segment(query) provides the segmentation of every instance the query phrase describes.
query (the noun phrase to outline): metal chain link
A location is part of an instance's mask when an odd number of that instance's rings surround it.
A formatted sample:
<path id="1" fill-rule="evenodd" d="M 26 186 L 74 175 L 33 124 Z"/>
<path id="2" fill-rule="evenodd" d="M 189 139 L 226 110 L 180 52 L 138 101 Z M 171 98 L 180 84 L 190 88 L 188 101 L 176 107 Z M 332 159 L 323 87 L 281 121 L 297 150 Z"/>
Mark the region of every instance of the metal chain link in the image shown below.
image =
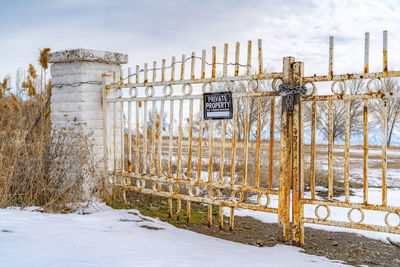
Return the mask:
<path id="1" fill-rule="evenodd" d="M 287 84 L 280 84 L 279 87 L 280 96 L 284 97 L 285 95 L 286 97 L 286 105 L 288 110 L 291 111 L 293 110 L 294 104 L 294 96 L 297 94 L 305 94 L 307 93 L 307 89 L 306 87 L 301 85 L 295 86 Z"/>

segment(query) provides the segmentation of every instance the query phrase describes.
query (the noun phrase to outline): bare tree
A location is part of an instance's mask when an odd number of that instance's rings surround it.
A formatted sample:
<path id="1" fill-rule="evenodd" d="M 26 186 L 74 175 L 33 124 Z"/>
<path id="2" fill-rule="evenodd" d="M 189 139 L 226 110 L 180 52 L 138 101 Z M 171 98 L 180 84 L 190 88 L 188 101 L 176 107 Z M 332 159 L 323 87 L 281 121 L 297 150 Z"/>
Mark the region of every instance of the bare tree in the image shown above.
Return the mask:
<path id="1" fill-rule="evenodd" d="M 329 139 L 329 132 L 332 131 L 333 138 L 333 142 L 344 138 L 345 133 L 346 117 L 346 104 L 342 101 L 333 101 L 333 107 L 332 111 L 333 115 L 332 120 L 332 129 L 329 129 L 329 109 L 327 103 L 319 102 L 317 105 L 317 127 L 325 139 Z M 362 100 L 353 99 L 349 100 L 350 110 L 350 136 L 360 131 L 362 127 L 362 117 L 363 115 L 361 107 L 363 103 Z M 361 80 L 351 80 L 347 82 L 347 88 L 352 96 L 353 95 L 362 93 L 365 87 L 365 81 Z M 311 114 L 311 105 L 306 105 L 307 113 Z M 342 84 L 339 86 L 343 86 Z"/>
<path id="2" fill-rule="evenodd" d="M 397 127 L 400 121 L 400 87 L 398 79 L 388 78 L 384 78 L 386 79 L 382 79 L 383 85 L 383 92 L 387 94 L 393 94 L 393 97 L 387 100 L 387 126 L 388 128 L 387 145 L 390 146 L 392 134 L 393 134 L 393 130 Z M 372 103 L 375 103 L 371 107 L 372 113 L 374 118 L 380 126 L 382 126 L 384 115 L 384 111 L 382 101 L 379 100 Z"/>

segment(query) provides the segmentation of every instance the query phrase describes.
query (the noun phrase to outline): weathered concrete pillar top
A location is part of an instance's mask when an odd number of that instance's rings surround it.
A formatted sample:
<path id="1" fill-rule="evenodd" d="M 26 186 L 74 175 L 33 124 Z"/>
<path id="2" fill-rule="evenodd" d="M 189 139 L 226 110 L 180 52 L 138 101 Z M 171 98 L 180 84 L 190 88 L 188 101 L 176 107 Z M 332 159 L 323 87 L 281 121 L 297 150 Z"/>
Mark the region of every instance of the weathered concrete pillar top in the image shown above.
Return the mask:
<path id="1" fill-rule="evenodd" d="M 126 54 L 105 51 L 86 49 L 75 49 L 71 50 L 67 50 L 55 52 L 48 55 L 48 63 L 59 63 L 83 61 L 88 62 L 94 62 L 112 64 L 124 64 L 128 63 L 128 55 Z"/>

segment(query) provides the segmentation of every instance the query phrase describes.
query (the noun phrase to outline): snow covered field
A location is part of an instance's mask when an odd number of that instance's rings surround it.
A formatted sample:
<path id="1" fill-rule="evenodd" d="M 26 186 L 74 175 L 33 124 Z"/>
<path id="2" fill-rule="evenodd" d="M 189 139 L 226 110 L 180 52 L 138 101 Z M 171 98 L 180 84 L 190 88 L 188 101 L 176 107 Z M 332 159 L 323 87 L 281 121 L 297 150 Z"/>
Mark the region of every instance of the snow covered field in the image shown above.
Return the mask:
<path id="1" fill-rule="evenodd" d="M 166 223 L 139 215 L 135 210 L 114 210 L 101 203 L 92 207 L 89 214 L 85 215 L 75 214 L 46 214 L 30 210 L 6 209 L 0 210 L 0 266 L 140 266 L 267 266 L 346 266 L 324 258 L 305 254 L 295 247 L 281 245 L 261 248 L 218 239 L 176 228 Z"/>

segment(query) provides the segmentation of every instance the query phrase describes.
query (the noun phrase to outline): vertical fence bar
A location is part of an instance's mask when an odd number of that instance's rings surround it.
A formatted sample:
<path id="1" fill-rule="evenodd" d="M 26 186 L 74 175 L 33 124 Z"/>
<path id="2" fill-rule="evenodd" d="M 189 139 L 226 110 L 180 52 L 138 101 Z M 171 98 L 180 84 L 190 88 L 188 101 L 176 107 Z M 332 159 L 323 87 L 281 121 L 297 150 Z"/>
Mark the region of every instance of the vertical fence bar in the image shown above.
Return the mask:
<path id="1" fill-rule="evenodd" d="M 140 133 L 140 109 L 139 111 L 140 106 L 140 102 L 138 101 L 136 101 L 136 136 L 135 140 L 136 144 L 135 159 L 135 173 L 138 174 L 139 174 L 140 159 L 139 154 Z M 139 83 L 139 65 L 136 65 L 136 76 L 135 74 L 136 83 Z"/>
<path id="2" fill-rule="evenodd" d="M 182 172 L 182 147 L 183 127 L 182 125 L 183 121 L 183 99 L 179 99 L 179 130 L 178 149 L 178 153 L 177 174 L 177 180 L 181 180 Z M 186 58 L 185 55 L 182 55 L 181 64 L 181 71 L 180 80 L 184 80 L 185 72 L 185 62 Z M 181 210 L 181 200 L 177 198 L 177 219 L 180 220 Z"/>
<path id="3" fill-rule="evenodd" d="M 234 107 L 233 122 L 232 120 L 233 128 L 231 147 L 232 151 L 231 152 L 231 178 L 230 182 L 232 186 L 235 182 L 235 176 L 236 156 L 236 145 L 237 125 L 238 110 L 237 106 L 239 101 L 238 98 L 234 98 L 234 100 L 236 104 Z M 234 228 L 234 209 L 232 206 L 230 209 L 230 214 L 229 227 L 232 232 Z"/>
<path id="4" fill-rule="evenodd" d="M 114 161 L 113 168 L 115 173 L 117 170 L 117 136 L 116 138 L 117 130 L 117 114 L 116 110 L 117 102 L 113 102 L 113 151 Z"/>
<path id="5" fill-rule="evenodd" d="M 213 140 L 214 142 L 213 133 L 213 122 L 209 120 L 207 123 L 208 123 L 209 135 L 209 154 L 208 173 L 208 183 L 212 184 L 212 173 L 213 153 Z M 208 224 L 210 228 L 212 225 L 212 204 L 208 204 Z"/>
<path id="6" fill-rule="evenodd" d="M 364 63 L 364 73 L 368 73 L 369 71 L 369 52 L 370 40 L 370 36 L 369 32 L 366 32 L 365 35 L 365 40 Z"/>
<path id="7" fill-rule="evenodd" d="M 248 150 L 248 146 L 249 126 L 249 97 L 246 97 L 245 108 L 245 118 L 244 139 L 244 147 L 243 166 L 243 178 L 242 183 L 243 185 L 247 185 L 247 174 Z M 236 53 L 237 53 L 237 64 L 239 64 L 239 48 Z M 249 84 L 250 86 L 250 81 Z"/>
<path id="8" fill-rule="evenodd" d="M 259 62 L 258 70 L 259 74 L 262 74 L 263 72 L 263 63 L 262 46 L 262 39 L 258 39 L 258 64 Z"/>
<path id="9" fill-rule="evenodd" d="M 316 102 L 312 100 L 312 116 L 311 121 L 312 119 L 311 140 L 311 146 L 310 165 L 310 180 L 311 198 L 315 200 L 315 156 L 316 132 Z"/>
<path id="10" fill-rule="evenodd" d="M 202 169 L 201 171 L 202 165 L 202 145 L 203 127 L 203 102 L 201 98 L 200 102 L 200 106 L 199 125 L 198 144 L 198 151 L 197 173 L 197 182 L 198 184 L 201 180 L 201 175 Z"/>
<path id="11" fill-rule="evenodd" d="M 260 96 L 257 100 L 257 127 L 256 148 L 256 160 L 255 181 L 255 187 L 258 188 L 260 183 L 260 172 L 261 158 L 260 160 L 261 154 L 261 107 L 261 99 Z M 258 52 L 259 70 L 259 74 L 263 74 L 263 67 L 262 46 L 262 40 L 258 38 Z M 257 80 L 257 84 L 256 91 L 259 91 L 259 81 Z M 247 72 L 249 72 L 249 65 L 251 64 L 247 64 Z M 247 59 L 251 58 L 250 54 Z M 250 50 L 248 50 L 248 55 L 250 52 Z M 251 73 L 246 73 L 249 74 Z"/>
<path id="12" fill-rule="evenodd" d="M 143 169 L 142 173 L 146 174 L 147 172 L 147 162 L 148 144 L 148 101 L 147 99 L 143 101 L 143 133 L 144 139 L 143 158 Z"/>
<path id="13" fill-rule="evenodd" d="M 173 56 L 171 62 L 171 79 L 169 80 L 174 81 L 175 77 L 175 67 L 176 61 L 175 63 L 176 59 L 175 56 Z"/>
<path id="14" fill-rule="evenodd" d="M 345 122 L 345 141 L 344 162 L 344 182 L 345 198 L 345 202 L 349 202 L 349 157 L 350 137 L 350 102 L 349 100 L 345 100 L 345 111 L 346 115 Z"/>
<path id="15" fill-rule="evenodd" d="M 304 228 L 302 220 L 304 211 L 301 202 L 303 189 L 301 189 L 303 177 L 302 174 L 302 152 L 301 150 L 303 141 L 301 131 L 303 130 L 302 123 L 301 101 L 301 94 L 294 95 L 293 118 L 293 122 L 292 155 L 293 159 L 292 164 L 293 186 L 292 207 L 293 218 L 292 227 L 292 235 L 293 245 L 303 247 L 304 245 Z M 304 70 L 303 62 L 295 62 L 293 65 L 293 85 L 300 85 Z"/>
<path id="16" fill-rule="evenodd" d="M 174 124 L 173 120 L 174 114 L 174 110 L 173 105 L 174 107 L 174 102 L 171 98 L 170 103 L 170 109 L 169 114 L 170 112 L 169 125 L 169 155 L 168 174 L 168 178 L 171 178 L 172 176 L 172 167 L 173 149 L 172 143 L 173 141 L 173 124 Z M 169 213 L 169 217 L 172 217 L 173 212 L 172 207 L 172 198 L 169 198 L 168 201 Z"/>
<path id="17" fill-rule="evenodd" d="M 234 113 L 232 122 L 233 124 L 233 129 L 231 145 L 232 149 L 231 154 L 231 178 L 230 182 L 232 185 L 235 183 L 236 161 L 236 145 L 237 131 L 237 127 L 238 109 L 239 101 L 238 97 L 235 97 L 234 100 L 236 105 L 234 105 Z M 235 68 L 234 75 L 238 77 L 239 71 L 239 63 L 240 43 L 238 42 L 236 43 L 235 54 Z M 229 227 L 232 232 L 234 229 L 234 207 L 230 207 L 230 214 Z M 248 41 L 248 53 L 251 53 L 251 41 Z M 234 83 L 233 86 L 232 91 L 236 91 Z M 250 62 L 251 58 L 248 57 L 247 61 Z"/>
<path id="18" fill-rule="evenodd" d="M 291 143 L 288 137 L 289 133 L 288 121 L 288 117 L 289 113 L 285 104 L 286 100 L 286 96 L 282 97 L 281 126 L 280 151 L 280 168 L 279 191 L 278 216 L 278 241 L 282 242 L 286 242 L 289 240 L 290 220 L 290 184 L 289 161 L 290 149 Z M 294 57 L 284 57 L 283 60 L 283 83 L 287 84 L 290 83 L 291 71 L 291 65 L 294 61 Z"/>
<path id="19" fill-rule="evenodd" d="M 132 172 L 132 124 L 132 103 L 131 99 L 128 103 L 128 145 L 128 171 L 129 173 Z M 131 68 L 128 68 L 128 84 L 132 83 L 131 82 Z"/>
<path id="20" fill-rule="evenodd" d="M 363 150 L 363 199 L 364 205 L 368 203 L 368 151 L 368 100 L 364 100 L 363 117 L 363 139 L 364 143 Z"/>
<path id="21" fill-rule="evenodd" d="M 163 144 L 164 118 L 165 101 L 164 98 L 161 102 L 160 113 L 159 136 L 159 140 L 158 155 L 158 174 L 160 178 L 162 175 L 163 169 L 162 164 L 163 166 Z M 162 59 L 161 79 L 161 81 L 164 81 L 165 79 L 165 64 L 166 60 L 164 59 Z"/>
<path id="22" fill-rule="evenodd" d="M 125 168 L 124 167 L 125 163 L 124 165 L 125 160 L 124 153 L 124 101 L 121 101 L 120 108 L 120 125 L 121 137 L 120 135 L 121 141 L 121 172 L 124 172 Z"/>
<path id="23" fill-rule="evenodd" d="M 251 74 L 251 64 L 252 48 L 252 41 L 250 40 L 249 39 L 248 44 L 247 57 L 246 74 L 249 75 Z M 238 53 L 236 60 L 235 58 L 235 63 L 236 61 L 238 66 L 239 62 L 239 55 Z M 237 50 L 239 51 L 239 47 Z"/>
<path id="24" fill-rule="evenodd" d="M 165 81 L 165 64 L 166 60 L 164 59 L 162 59 L 162 67 L 161 80 L 162 82 Z"/>
<path id="25" fill-rule="evenodd" d="M 140 114 L 139 105 L 140 105 L 139 101 L 136 101 L 136 136 L 135 140 L 136 144 L 135 159 L 135 173 L 138 174 L 139 174 L 140 159 L 139 154 L 140 133 Z"/>
<path id="26" fill-rule="evenodd" d="M 239 59 L 240 47 L 240 43 L 238 42 L 236 42 L 235 55 L 235 64 L 234 75 L 237 76 L 239 75 Z"/>
<path id="27" fill-rule="evenodd" d="M 334 36 L 330 36 L 329 39 L 329 73 L 331 80 L 333 77 L 333 65 L 334 49 Z"/>
<path id="28" fill-rule="evenodd" d="M 156 146 L 157 138 L 156 140 L 157 124 L 157 116 L 156 101 L 152 101 L 152 110 L 153 116 L 151 125 L 152 127 L 152 147 L 151 166 L 151 176 L 154 176 L 156 167 L 155 166 Z M 152 82 L 156 82 L 156 76 L 157 70 L 156 72 L 157 66 L 157 62 L 155 61 L 153 61 L 153 69 Z"/>
<path id="29" fill-rule="evenodd" d="M 152 120 L 151 124 L 152 130 L 152 143 L 151 162 L 151 176 L 154 176 L 155 172 L 155 162 L 156 146 L 156 142 L 157 120 L 157 116 L 156 101 L 153 100 L 152 103 Z"/>
<path id="30" fill-rule="evenodd" d="M 201 78 L 204 79 L 205 77 L 205 73 L 206 57 L 206 51 L 204 48 L 202 51 L 202 56 L 201 71 Z"/>
<path id="31" fill-rule="evenodd" d="M 260 169 L 261 161 L 260 163 L 261 151 L 261 104 L 261 99 L 260 96 L 257 100 L 257 127 L 256 146 L 256 161 L 255 180 L 255 187 L 258 188 L 260 184 Z M 257 81 L 257 84 L 259 84 L 259 81 Z"/>
<path id="32" fill-rule="evenodd" d="M 178 128 L 179 132 L 178 147 L 178 153 L 177 172 L 177 180 L 181 180 L 181 175 L 182 155 L 182 141 L 183 129 L 182 125 L 183 117 L 183 99 L 180 99 L 179 102 L 179 124 Z M 182 80 L 185 78 L 184 77 L 185 55 L 182 56 L 181 71 L 181 75 L 180 79 Z"/>
<path id="33" fill-rule="evenodd" d="M 158 132 L 159 130 L 158 143 L 158 176 L 161 177 L 162 175 L 163 168 L 162 167 L 163 163 L 162 161 L 163 153 L 162 148 L 163 150 L 163 141 L 164 117 L 165 99 L 161 100 L 160 113 L 159 125 Z"/>
<path id="34" fill-rule="evenodd" d="M 170 110 L 169 115 L 170 113 L 169 124 L 169 158 L 168 173 L 168 177 L 171 178 L 172 176 L 172 166 L 173 148 L 172 144 L 173 140 L 173 127 L 174 121 L 173 123 L 174 110 L 173 105 L 174 107 L 174 102 L 171 98 L 170 103 Z M 175 67 L 175 57 L 172 57 L 171 70 L 171 81 L 175 80 L 174 79 Z"/>
<path id="35" fill-rule="evenodd" d="M 139 83 L 139 71 L 140 73 L 139 67 L 140 69 L 139 65 L 136 65 L 136 76 L 135 74 L 136 83 Z"/>
<path id="36" fill-rule="evenodd" d="M 203 99 L 201 99 L 200 102 L 200 109 L 199 124 L 199 128 L 198 147 L 198 155 L 197 174 L 197 181 L 198 183 L 201 181 L 201 177 L 202 157 L 202 146 L 203 126 Z M 204 48 L 202 51 L 201 74 L 201 79 L 205 78 L 205 69 L 206 55 L 206 51 Z"/>
<path id="37" fill-rule="evenodd" d="M 189 142 L 188 159 L 187 176 L 187 180 L 191 180 L 191 162 L 192 158 L 193 128 L 193 99 L 190 99 L 189 102 Z M 192 52 L 191 59 L 191 70 L 190 79 L 193 80 L 195 79 L 195 54 L 196 53 Z M 191 217 L 191 203 L 192 202 L 188 201 L 186 203 L 186 207 L 187 221 L 189 224 Z"/>
<path id="38" fill-rule="evenodd" d="M 329 133 L 328 140 L 328 200 L 333 200 L 333 140 L 333 101 L 329 99 L 328 104 L 328 112 L 329 116 L 328 121 L 328 129 Z"/>
<path id="39" fill-rule="evenodd" d="M 148 81 L 148 65 L 146 62 L 144 65 L 144 83 L 145 85 Z"/>
<path id="40" fill-rule="evenodd" d="M 152 82 L 156 82 L 157 65 L 157 62 L 155 61 L 153 61 L 153 71 Z"/>
<path id="41" fill-rule="evenodd" d="M 223 179 L 224 167 L 224 162 L 225 142 L 226 124 L 226 120 L 223 120 L 222 125 L 223 123 L 223 128 L 221 133 L 222 135 L 220 160 L 219 181 L 220 184 L 224 183 Z M 228 45 L 226 42 L 224 45 L 223 67 L 223 77 L 227 77 L 227 63 L 228 49 Z M 219 205 L 219 228 L 223 230 L 223 223 L 224 225 L 223 218 L 223 205 Z"/>
<path id="42" fill-rule="evenodd" d="M 212 69 L 211 78 L 215 78 L 216 76 L 216 48 L 214 45 L 212 48 Z"/>
<path id="43" fill-rule="evenodd" d="M 249 97 L 246 97 L 245 108 L 245 120 L 244 137 L 244 147 L 243 166 L 243 185 L 247 186 L 247 172 L 248 152 L 248 148 L 249 128 Z"/>
<path id="44" fill-rule="evenodd" d="M 388 61 L 387 57 L 388 43 L 388 33 L 387 31 L 383 31 L 383 71 L 386 72 L 388 71 Z"/>
<path id="45" fill-rule="evenodd" d="M 387 171 L 387 111 L 388 109 L 387 104 L 387 100 L 383 98 L 382 102 L 383 106 L 383 114 L 382 137 L 382 205 L 386 206 L 387 204 L 387 183 L 386 179 Z"/>
<path id="46" fill-rule="evenodd" d="M 212 184 L 212 174 L 213 154 L 213 144 L 214 140 L 213 135 L 214 123 L 211 119 L 211 121 L 208 121 L 209 130 L 210 134 L 209 139 L 209 166 L 209 171 L 208 182 Z M 216 72 L 216 48 L 214 45 L 212 48 L 212 67 L 211 78 L 215 78 Z M 212 225 L 212 204 L 208 204 L 208 224 L 210 228 Z M 211 87 L 210 90 L 211 92 Z"/>
<path id="47" fill-rule="evenodd" d="M 273 183 L 273 179 L 274 149 L 274 140 L 275 120 L 275 97 L 271 95 L 270 101 L 271 101 L 270 120 L 270 124 L 269 145 L 269 149 L 268 170 L 268 189 L 272 189 Z"/>
<path id="48" fill-rule="evenodd" d="M 172 167 L 173 147 L 173 135 L 174 113 L 174 102 L 171 98 L 170 103 L 170 109 L 169 114 L 170 112 L 169 127 L 169 158 L 168 173 L 168 177 L 171 178 L 172 176 Z M 171 64 L 171 76 L 169 80 L 174 81 L 175 77 L 175 57 L 172 57 Z M 171 218 L 173 214 L 172 202 L 173 200 L 171 196 L 168 200 L 169 217 Z"/>

